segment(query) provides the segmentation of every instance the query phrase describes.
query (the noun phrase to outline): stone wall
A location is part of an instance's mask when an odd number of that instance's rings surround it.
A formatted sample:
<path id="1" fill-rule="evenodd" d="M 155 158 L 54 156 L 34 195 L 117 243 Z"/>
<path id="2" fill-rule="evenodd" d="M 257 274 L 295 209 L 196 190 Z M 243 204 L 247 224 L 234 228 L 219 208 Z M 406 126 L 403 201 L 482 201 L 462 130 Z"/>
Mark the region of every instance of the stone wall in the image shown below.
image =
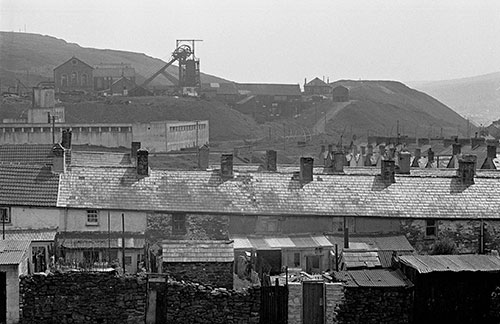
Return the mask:
<path id="1" fill-rule="evenodd" d="M 338 315 L 338 310 L 340 306 L 344 301 L 344 287 L 342 283 L 325 283 L 325 307 L 326 305 L 325 314 L 325 324 L 333 324 L 338 323 L 337 317 Z"/>
<path id="2" fill-rule="evenodd" d="M 302 306 L 303 300 L 303 292 L 301 283 L 289 283 L 288 286 L 289 291 L 288 298 L 288 324 L 302 324 L 302 314 L 303 310 Z"/>
<path id="3" fill-rule="evenodd" d="M 226 215 L 190 214 L 185 214 L 186 219 L 185 224 L 185 231 L 182 233 L 176 233 L 172 231 L 172 214 L 166 213 L 149 213 L 147 216 L 147 223 L 146 236 L 150 244 L 161 243 L 161 241 L 166 239 L 193 240 L 229 240 L 229 217 Z"/>
<path id="4" fill-rule="evenodd" d="M 146 302 L 146 278 L 138 276 L 119 276 L 114 272 L 72 272 L 74 273 L 38 274 L 21 277 L 20 286 L 21 300 L 20 304 L 21 312 L 21 323 L 70 323 L 77 324 L 82 323 L 129 324 L 144 323 Z"/>
<path id="5" fill-rule="evenodd" d="M 167 310 L 167 322 L 171 324 L 199 323 L 250 324 L 257 324 L 260 320 L 260 288 L 253 288 L 240 292 L 221 288 L 211 289 L 208 287 L 194 283 L 181 283 L 173 281 L 169 281 L 167 286 L 166 297 L 167 304 L 162 308 Z"/>
<path id="6" fill-rule="evenodd" d="M 337 319 L 338 323 L 389 324 L 409 323 L 413 304 L 413 298 L 412 289 L 407 288 L 379 287 L 350 287 L 344 287 L 344 302 L 338 306 Z"/>
<path id="7" fill-rule="evenodd" d="M 172 277 L 179 281 L 187 281 L 194 282 L 215 287 L 223 287 L 229 289 L 233 289 L 233 262 L 228 262 L 224 263 L 220 262 L 216 263 L 215 262 L 209 263 L 194 262 L 190 263 L 171 263 L 163 262 L 163 273 L 167 273 Z"/>

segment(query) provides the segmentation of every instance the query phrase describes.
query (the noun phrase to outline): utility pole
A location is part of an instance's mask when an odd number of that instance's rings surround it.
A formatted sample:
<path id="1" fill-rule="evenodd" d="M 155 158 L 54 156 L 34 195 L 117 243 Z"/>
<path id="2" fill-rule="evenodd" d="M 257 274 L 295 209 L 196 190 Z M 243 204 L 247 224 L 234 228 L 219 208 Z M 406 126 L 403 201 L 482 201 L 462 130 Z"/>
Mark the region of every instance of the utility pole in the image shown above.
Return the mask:
<path id="1" fill-rule="evenodd" d="M 283 148 L 285 152 L 286 150 L 286 130 L 285 126 L 286 127 L 284 123 L 283 124 Z"/>
<path id="2" fill-rule="evenodd" d="M 52 116 L 49 111 L 47 114 L 48 116 L 48 122 L 49 124 L 52 123 L 52 144 L 55 144 L 55 120 L 56 116 Z"/>
<path id="3" fill-rule="evenodd" d="M 123 272 L 125 275 L 126 270 L 125 269 L 125 224 L 124 213 L 122 213 L 122 250 L 122 262 Z"/>

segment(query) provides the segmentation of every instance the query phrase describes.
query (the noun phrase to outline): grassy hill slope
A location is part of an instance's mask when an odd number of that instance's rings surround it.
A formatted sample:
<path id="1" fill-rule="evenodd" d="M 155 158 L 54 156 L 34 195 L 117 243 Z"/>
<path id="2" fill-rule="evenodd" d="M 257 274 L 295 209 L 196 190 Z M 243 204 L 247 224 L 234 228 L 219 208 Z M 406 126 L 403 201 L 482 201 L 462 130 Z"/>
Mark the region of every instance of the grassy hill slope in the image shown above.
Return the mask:
<path id="1" fill-rule="evenodd" d="M 16 77 L 27 86 L 33 86 L 40 81 L 53 78 L 53 69 L 74 56 L 91 65 L 103 63 L 130 63 L 135 69 L 137 74 L 137 81 L 140 82 L 151 75 L 167 63 L 163 61 L 140 53 L 115 50 L 87 48 L 50 36 L 26 33 L 8 32 L 0 32 L 0 77 L 2 81 L 2 91 L 6 90 L 7 85 L 14 85 Z M 229 82 L 217 77 L 202 73 L 201 78 L 203 82 Z M 157 84 L 171 84 L 162 75 L 155 80 Z M 171 66 L 166 70 L 173 75 L 177 75 L 178 70 L 176 66 Z M 170 47 L 166 52 L 166 56 L 175 49 Z"/>

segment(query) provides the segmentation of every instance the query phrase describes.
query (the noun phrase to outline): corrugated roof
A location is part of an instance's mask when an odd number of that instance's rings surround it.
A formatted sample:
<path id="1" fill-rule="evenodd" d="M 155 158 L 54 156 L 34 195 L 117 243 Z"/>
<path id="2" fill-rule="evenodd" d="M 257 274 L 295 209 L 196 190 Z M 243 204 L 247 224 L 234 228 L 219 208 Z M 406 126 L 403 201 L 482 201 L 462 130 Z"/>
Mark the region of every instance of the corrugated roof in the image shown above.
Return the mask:
<path id="1" fill-rule="evenodd" d="M 180 171 L 150 170 L 150 176 L 138 176 L 135 168 L 117 167 L 73 167 L 71 171 L 61 175 L 61 179 L 58 203 L 59 207 L 111 209 L 227 213 L 231 214 L 357 216 L 416 218 L 465 218 L 476 219 L 497 218 L 500 207 L 500 171 L 479 172 L 473 185 L 463 185 L 456 176 L 439 176 L 440 172 L 434 172 L 429 175 L 396 175 L 396 183 L 388 184 L 377 175 L 314 175 L 314 181 L 303 183 L 293 179 L 292 174 L 267 172 L 243 173 L 236 172 L 231 179 L 223 179 L 218 171 Z"/>
<path id="2" fill-rule="evenodd" d="M 345 264 L 346 269 L 363 268 L 373 268 L 382 266 L 378 256 L 378 253 L 374 251 L 351 251 L 344 249 L 342 253 L 342 257 L 341 261 Z"/>
<path id="3" fill-rule="evenodd" d="M 29 165 L 17 164 L 4 164 L 0 163 L 0 204 L 19 206 L 32 206 L 55 207 L 57 203 L 59 180 L 59 175 L 52 173 L 50 166 Z"/>
<path id="4" fill-rule="evenodd" d="M 301 92 L 299 84 L 248 84 L 250 83 L 245 84 L 241 84 L 236 84 L 236 87 L 242 92 L 247 92 L 253 95 L 266 95 L 273 96 L 277 95 L 282 96 L 301 96 Z"/>
<path id="5" fill-rule="evenodd" d="M 0 240 L 0 265 L 13 265 L 21 263 L 25 256 L 31 242 L 29 241 L 5 240 Z"/>
<path id="6" fill-rule="evenodd" d="M 361 235 L 357 234 L 353 235 L 352 234 L 349 236 L 350 248 L 351 250 L 355 249 L 359 249 L 375 251 L 379 250 L 396 251 L 414 251 L 414 249 L 409 242 L 407 238 L 403 235 L 382 235 L 378 236 L 374 235 Z M 339 249 L 343 249 L 344 243 L 344 239 L 343 235 L 328 235 L 328 239 L 335 245 L 336 244 L 338 245 Z M 363 243 L 366 245 L 356 248 L 356 243 Z"/>
<path id="7" fill-rule="evenodd" d="M 242 236 L 236 235 L 231 237 L 234 241 L 234 249 L 244 249 L 269 250 L 292 249 L 314 248 L 319 247 L 331 247 L 332 245 L 324 235 L 304 235 L 282 236 L 274 236 L 270 235 L 266 236 Z"/>
<path id="8" fill-rule="evenodd" d="M 47 242 L 54 241 L 57 233 L 57 229 L 21 229 L 17 230 L 5 230 L 5 238 L 8 240 L 22 241 L 39 242 Z"/>
<path id="9" fill-rule="evenodd" d="M 410 287 L 414 285 L 404 276 L 404 274 L 399 270 L 377 269 L 371 270 L 353 270 L 335 273 L 334 276 L 337 280 L 344 282 L 347 286 L 360 287 Z"/>
<path id="10" fill-rule="evenodd" d="M 500 272 L 500 257 L 489 255 L 407 255 L 398 257 L 399 262 L 418 271 L 419 273 L 442 272 L 460 272 L 464 271 L 481 272 Z"/>
<path id="11" fill-rule="evenodd" d="M 232 241 L 210 241 L 166 240 L 162 242 L 163 253 L 162 254 L 163 262 L 178 262 L 182 263 L 197 262 L 234 262 L 234 250 Z"/>

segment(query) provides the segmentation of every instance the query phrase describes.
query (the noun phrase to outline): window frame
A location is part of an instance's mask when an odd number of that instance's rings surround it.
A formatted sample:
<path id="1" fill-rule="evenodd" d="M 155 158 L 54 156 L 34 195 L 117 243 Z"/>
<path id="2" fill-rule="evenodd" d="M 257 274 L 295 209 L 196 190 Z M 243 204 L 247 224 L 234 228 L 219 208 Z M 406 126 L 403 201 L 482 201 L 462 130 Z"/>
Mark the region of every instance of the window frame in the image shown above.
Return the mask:
<path id="1" fill-rule="evenodd" d="M 95 209 L 87 209 L 86 212 L 86 225 L 89 226 L 99 226 L 99 210 Z M 90 220 L 89 216 L 90 217 L 95 217 L 95 221 Z"/>
<path id="2" fill-rule="evenodd" d="M 175 213 L 171 215 L 172 225 L 172 234 L 177 235 L 179 235 L 186 234 L 187 230 L 186 229 L 186 214 L 184 213 Z"/>
<path id="3" fill-rule="evenodd" d="M 12 223 L 11 211 L 10 207 L 0 207 L 0 223 L 4 223 L 3 220 L 4 216 L 6 218 L 5 223 L 7 225 L 11 225 Z"/>
<path id="4" fill-rule="evenodd" d="M 438 229 L 438 221 L 435 219 L 426 219 L 425 222 L 425 236 L 428 238 L 433 238 L 437 237 Z"/>

